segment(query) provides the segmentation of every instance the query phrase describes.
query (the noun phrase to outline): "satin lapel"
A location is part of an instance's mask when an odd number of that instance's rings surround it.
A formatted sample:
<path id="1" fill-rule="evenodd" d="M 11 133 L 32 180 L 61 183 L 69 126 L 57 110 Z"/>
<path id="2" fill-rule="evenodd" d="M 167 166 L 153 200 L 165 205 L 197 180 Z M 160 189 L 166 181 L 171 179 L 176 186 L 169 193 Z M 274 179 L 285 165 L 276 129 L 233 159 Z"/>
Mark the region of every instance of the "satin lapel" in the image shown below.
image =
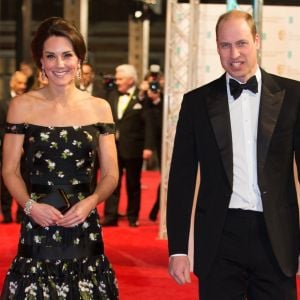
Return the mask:
<path id="1" fill-rule="evenodd" d="M 231 130 L 229 109 L 226 86 L 226 80 L 224 74 L 219 80 L 215 81 L 215 85 L 212 87 L 212 91 L 210 96 L 206 99 L 207 105 L 208 113 L 216 140 L 221 156 L 223 164 L 230 186 L 232 186 L 233 182 L 233 160 L 232 139 Z"/>
<path id="2" fill-rule="evenodd" d="M 112 101 L 112 112 L 115 120 L 118 120 L 118 105 L 119 93 L 115 93 L 114 95 L 113 93 L 113 97 L 111 103 Z"/>
<path id="3" fill-rule="evenodd" d="M 257 144 L 257 159 L 258 175 L 258 179 L 261 178 L 267 155 L 269 149 L 270 143 L 278 118 L 282 105 L 285 93 L 285 90 L 280 89 L 273 81 L 271 77 L 266 73 L 262 70 L 262 86 L 260 108 L 258 123 Z"/>
<path id="4" fill-rule="evenodd" d="M 131 97 L 125 110 L 124 111 L 123 117 L 122 118 L 126 117 L 126 115 L 129 111 L 133 109 L 133 107 L 136 103 L 137 101 L 137 97 L 135 92 Z"/>
<path id="5" fill-rule="evenodd" d="M 131 113 L 134 108 L 134 106 L 136 110 L 137 109 L 139 109 L 135 107 L 135 104 L 136 105 L 140 105 L 140 109 L 142 108 L 142 104 L 138 102 L 140 101 L 139 100 L 138 96 L 139 92 L 137 88 L 135 88 L 135 89 L 125 110 L 124 109 L 124 113 L 122 119 L 125 119 L 130 111 Z"/>

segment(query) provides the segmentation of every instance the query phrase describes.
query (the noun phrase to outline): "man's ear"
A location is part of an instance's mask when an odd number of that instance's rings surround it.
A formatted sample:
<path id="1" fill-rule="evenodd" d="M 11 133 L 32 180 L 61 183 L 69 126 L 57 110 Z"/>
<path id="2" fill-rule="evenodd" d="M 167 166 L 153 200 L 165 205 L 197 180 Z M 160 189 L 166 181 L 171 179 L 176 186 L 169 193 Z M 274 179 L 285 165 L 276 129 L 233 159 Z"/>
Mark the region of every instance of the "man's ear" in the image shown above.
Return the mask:
<path id="1" fill-rule="evenodd" d="M 260 48 L 261 43 L 261 39 L 259 35 L 260 34 L 256 34 L 255 39 L 256 49 L 259 50 Z"/>

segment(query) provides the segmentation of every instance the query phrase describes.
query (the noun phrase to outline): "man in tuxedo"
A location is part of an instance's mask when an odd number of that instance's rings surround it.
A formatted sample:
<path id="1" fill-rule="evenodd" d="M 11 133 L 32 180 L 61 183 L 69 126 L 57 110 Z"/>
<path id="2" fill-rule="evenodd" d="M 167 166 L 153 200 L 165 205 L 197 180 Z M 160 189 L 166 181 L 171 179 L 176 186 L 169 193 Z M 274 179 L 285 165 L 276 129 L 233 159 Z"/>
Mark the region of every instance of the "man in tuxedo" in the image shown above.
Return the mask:
<path id="1" fill-rule="evenodd" d="M 143 105 L 138 96 L 139 92 L 136 86 L 137 80 L 137 72 L 133 65 L 125 64 L 117 66 L 115 75 L 117 90 L 112 90 L 109 94 L 107 99 L 111 106 L 114 119 L 116 126 L 116 142 L 118 154 L 119 172 L 120 172 L 119 183 L 112 196 L 105 201 L 104 214 L 104 219 L 100 222 L 104 226 L 114 226 L 118 225 L 118 206 L 120 198 L 120 192 L 122 176 L 125 170 L 126 174 L 126 185 L 128 202 L 127 209 L 127 216 L 130 227 L 137 227 L 140 208 L 141 196 L 141 172 L 144 159 L 149 159 L 152 155 L 153 149 L 155 148 L 154 144 L 151 124 L 144 114 L 145 113 Z"/>
<path id="2" fill-rule="evenodd" d="M 260 40 L 252 17 L 248 13 L 235 10 L 221 15 L 216 26 L 216 34 L 217 48 L 221 63 L 226 72 L 222 77 L 184 95 L 178 122 L 169 180 L 167 206 L 167 224 L 170 257 L 169 270 L 172 277 L 180 284 L 190 282 L 190 273 L 189 260 L 187 256 L 189 232 L 197 169 L 199 165 L 201 179 L 196 201 L 194 232 L 194 272 L 199 278 L 199 287 L 201 300 L 231 299 L 266 300 L 296 299 L 296 274 L 298 265 L 299 245 L 299 230 L 298 207 L 293 168 L 293 160 L 295 156 L 299 174 L 300 152 L 300 82 L 269 74 L 258 66 L 256 53 L 260 45 Z"/>
<path id="3" fill-rule="evenodd" d="M 106 92 L 103 83 L 96 76 L 92 65 L 86 62 L 82 64 L 82 68 L 80 84 L 80 89 L 88 92 L 93 96 L 103 98 L 105 98 L 106 94 Z"/>

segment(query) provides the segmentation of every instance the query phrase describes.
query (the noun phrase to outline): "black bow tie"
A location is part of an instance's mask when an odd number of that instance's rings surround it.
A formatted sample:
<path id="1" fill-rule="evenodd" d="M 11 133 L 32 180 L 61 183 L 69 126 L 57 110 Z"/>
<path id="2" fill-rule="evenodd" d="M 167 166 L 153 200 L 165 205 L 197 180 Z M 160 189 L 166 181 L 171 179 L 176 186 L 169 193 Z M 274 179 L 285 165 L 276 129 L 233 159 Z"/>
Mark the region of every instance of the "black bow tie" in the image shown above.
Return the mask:
<path id="1" fill-rule="evenodd" d="M 236 99 L 240 96 L 243 90 L 243 89 L 247 89 L 253 92 L 253 93 L 257 93 L 258 91 L 258 85 L 257 81 L 256 76 L 252 76 L 245 84 L 241 84 L 235 80 L 230 78 L 229 82 L 230 92 L 232 96 Z"/>

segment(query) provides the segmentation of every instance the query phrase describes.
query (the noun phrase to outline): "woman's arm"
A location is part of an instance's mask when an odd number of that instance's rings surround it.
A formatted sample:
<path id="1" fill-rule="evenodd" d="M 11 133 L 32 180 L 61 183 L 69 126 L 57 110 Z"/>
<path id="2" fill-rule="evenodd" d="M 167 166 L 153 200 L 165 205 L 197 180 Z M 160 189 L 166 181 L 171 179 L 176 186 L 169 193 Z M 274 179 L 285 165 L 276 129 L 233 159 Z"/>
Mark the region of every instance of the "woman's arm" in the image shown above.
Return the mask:
<path id="1" fill-rule="evenodd" d="M 58 225 L 69 227 L 74 226 L 85 221 L 90 212 L 100 203 L 106 200 L 112 193 L 115 189 L 118 183 L 119 173 L 118 171 L 117 154 L 114 134 L 100 134 L 98 144 L 98 153 L 101 177 L 93 194 L 87 197 L 76 204 L 65 214 L 63 219 L 58 222 Z M 101 109 L 97 112 L 102 118 L 101 122 L 106 123 L 113 123 L 113 120 L 109 104 L 105 101 L 97 100 L 102 102 Z"/>
<path id="2" fill-rule="evenodd" d="M 13 198 L 24 208 L 30 199 L 30 196 L 28 192 L 20 170 L 21 158 L 23 154 L 23 150 L 24 134 L 6 133 L 4 138 L 3 151 L 3 160 L 2 173 L 4 182 Z M 41 204 L 31 201 L 30 209 L 28 212 L 33 220 L 41 226 L 48 226 L 56 224 L 59 218 L 62 218 L 62 214 L 57 210 L 55 208 L 45 204 Z M 26 98 L 22 96 L 12 99 L 10 105 L 7 118 L 7 122 L 14 124 L 21 124 L 25 123 L 27 112 Z"/>
<path id="3" fill-rule="evenodd" d="M 21 175 L 20 167 L 21 157 L 23 153 L 24 134 L 6 133 L 4 137 L 3 146 L 3 158 L 2 173 L 4 182 L 13 198 L 24 208 L 26 202 L 29 198 L 25 183 Z M 20 97 L 13 98 L 10 103 L 7 115 L 7 122 L 14 124 L 23 124 L 25 119 L 26 114 L 24 103 L 27 100 L 22 96 L 18 96 Z"/>
<path id="4" fill-rule="evenodd" d="M 23 207 L 29 198 L 25 183 L 22 177 L 20 170 L 20 166 L 21 158 L 23 151 L 23 146 L 24 134 L 14 134 L 10 133 L 5 135 L 4 139 L 3 150 L 3 159 L 2 174 L 4 182 L 7 188 L 14 199 Z"/>
<path id="5" fill-rule="evenodd" d="M 98 199 L 97 204 L 104 201 L 112 194 L 116 187 L 118 183 L 119 173 L 117 159 L 117 154 L 115 142 L 115 138 L 113 134 L 108 135 L 101 135 L 100 138 L 99 156 L 100 168 L 100 180 L 97 185 L 95 192 Z"/>
<path id="6" fill-rule="evenodd" d="M 119 175 L 117 158 L 117 154 L 114 134 L 99 134 L 98 153 L 100 169 L 100 179 L 94 192 L 92 196 L 94 204 L 94 206 L 106 200 L 112 193 L 116 187 L 118 182 Z M 114 123 L 112 114 L 111 109 L 109 103 L 105 101 L 101 101 L 101 105 L 98 101 L 99 115 L 103 116 L 102 117 L 102 123 Z"/>

